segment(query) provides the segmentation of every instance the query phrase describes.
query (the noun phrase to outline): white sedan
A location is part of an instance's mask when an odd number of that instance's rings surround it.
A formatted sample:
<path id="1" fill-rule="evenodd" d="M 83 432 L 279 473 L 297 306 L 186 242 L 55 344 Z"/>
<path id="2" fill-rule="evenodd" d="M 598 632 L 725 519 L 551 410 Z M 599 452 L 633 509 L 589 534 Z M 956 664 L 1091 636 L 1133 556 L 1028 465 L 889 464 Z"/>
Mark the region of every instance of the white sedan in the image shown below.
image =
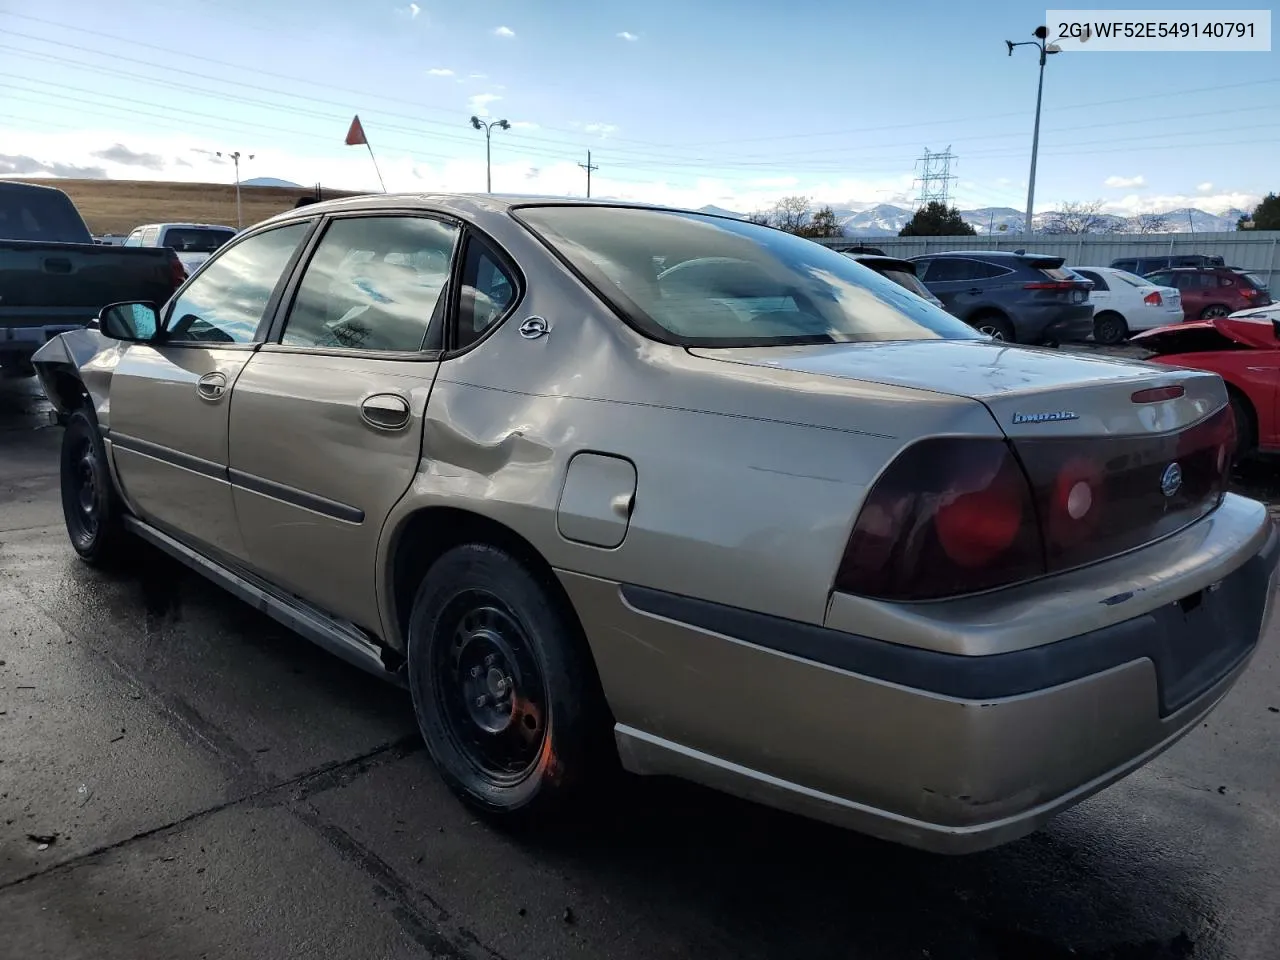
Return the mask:
<path id="1" fill-rule="evenodd" d="M 1094 320 L 1094 338 L 1097 343 L 1110 345 L 1122 342 L 1130 333 L 1183 322 L 1184 314 L 1179 291 L 1175 288 L 1157 285 L 1135 274 L 1108 267 L 1072 267 L 1071 270 L 1094 284 L 1089 300 L 1095 305 Z"/>

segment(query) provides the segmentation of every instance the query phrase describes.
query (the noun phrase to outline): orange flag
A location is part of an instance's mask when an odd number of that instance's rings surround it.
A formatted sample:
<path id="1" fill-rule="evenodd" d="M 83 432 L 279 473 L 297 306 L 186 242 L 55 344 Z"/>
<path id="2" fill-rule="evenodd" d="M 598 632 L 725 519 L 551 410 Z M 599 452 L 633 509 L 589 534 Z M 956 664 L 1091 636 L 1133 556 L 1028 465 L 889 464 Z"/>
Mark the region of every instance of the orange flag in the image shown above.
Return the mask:
<path id="1" fill-rule="evenodd" d="M 358 115 L 356 115 L 353 119 L 346 137 L 345 143 L 348 145 L 369 145 Z"/>

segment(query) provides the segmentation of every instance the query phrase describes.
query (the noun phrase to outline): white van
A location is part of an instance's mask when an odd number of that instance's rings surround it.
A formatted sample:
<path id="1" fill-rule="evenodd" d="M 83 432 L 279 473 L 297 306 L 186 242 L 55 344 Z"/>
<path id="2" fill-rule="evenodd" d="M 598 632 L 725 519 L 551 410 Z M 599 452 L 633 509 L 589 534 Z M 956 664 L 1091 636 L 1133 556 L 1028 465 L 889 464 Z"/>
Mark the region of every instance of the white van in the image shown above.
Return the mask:
<path id="1" fill-rule="evenodd" d="M 132 231 L 124 242 L 124 246 L 165 247 L 173 249 L 189 275 L 206 261 L 212 253 L 238 233 L 233 227 L 221 225 L 183 223 L 164 223 L 139 226 Z"/>

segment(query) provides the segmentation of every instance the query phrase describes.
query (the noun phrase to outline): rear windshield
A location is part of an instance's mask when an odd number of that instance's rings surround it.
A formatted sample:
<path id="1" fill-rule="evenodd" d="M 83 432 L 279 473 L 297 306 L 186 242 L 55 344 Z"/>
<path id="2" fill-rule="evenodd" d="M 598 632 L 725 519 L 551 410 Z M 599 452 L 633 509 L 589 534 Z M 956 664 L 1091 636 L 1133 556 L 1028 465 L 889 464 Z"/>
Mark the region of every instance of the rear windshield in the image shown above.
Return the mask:
<path id="1" fill-rule="evenodd" d="M 909 272 L 897 270 L 884 270 L 882 275 L 919 296 L 931 301 L 935 299 L 932 294 L 914 272 Z"/>
<path id="2" fill-rule="evenodd" d="M 547 242 L 623 317 L 650 337 L 691 346 L 759 346 L 837 342 L 934 339 L 982 339 L 982 335 L 944 311 L 840 253 L 806 239 L 748 222 L 674 211 L 584 206 L 548 206 L 516 208 L 513 214 Z"/>
<path id="3" fill-rule="evenodd" d="M 1083 277 L 1064 267 L 1057 268 L 1040 268 L 1040 272 L 1052 280 L 1057 281 L 1079 281 L 1090 282 Z"/>
<path id="4" fill-rule="evenodd" d="M 10 240 L 73 243 L 91 243 L 92 239 L 86 226 L 68 196 L 58 191 L 19 186 L 0 185 L 0 239 Z"/>
<path id="5" fill-rule="evenodd" d="M 1258 275 L 1251 273 L 1246 273 L 1242 275 L 1256 288 L 1263 290 L 1268 289 L 1268 282 Z"/>
<path id="6" fill-rule="evenodd" d="M 1121 270 L 1113 270 L 1114 276 L 1135 287 L 1148 287 L 1153 285 L 1150 280 L 1129 272 Z"/>
<path id="7" fill-rule="evenodd" d="M 205 228 L 169 228 L 165 234 L 165 246 L 178 252 L 201 253 L 207 254 L 212 253 L 234 236 L 234 231 L 227 229 Z"/>

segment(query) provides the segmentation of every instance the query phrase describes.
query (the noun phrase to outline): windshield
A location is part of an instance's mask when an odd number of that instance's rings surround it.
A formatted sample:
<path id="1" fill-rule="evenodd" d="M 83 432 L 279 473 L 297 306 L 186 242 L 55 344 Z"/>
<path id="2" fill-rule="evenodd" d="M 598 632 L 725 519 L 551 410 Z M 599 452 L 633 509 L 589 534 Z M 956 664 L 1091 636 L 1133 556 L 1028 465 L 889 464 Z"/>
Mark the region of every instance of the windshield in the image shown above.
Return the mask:
<path id="1" fill-rule="evenodd" d="M 165 246 L 179 252 L 212 254 L 235 235 L 234 231 L 229 229 L 203 228 L 169 228 L 165 235 Z"/>
<path id="2" fill-rule="evenodd" d="M 672 211 L 585 206 L 520 207 L 512 212 L 560 254 L 619 314 L 650 337 L 691 346 L 760 346 L 813 343 L 933 339 L 982 339 L 973 329 L 889 279 L 824 246 L 784 232 L 738 220 Z"/>

